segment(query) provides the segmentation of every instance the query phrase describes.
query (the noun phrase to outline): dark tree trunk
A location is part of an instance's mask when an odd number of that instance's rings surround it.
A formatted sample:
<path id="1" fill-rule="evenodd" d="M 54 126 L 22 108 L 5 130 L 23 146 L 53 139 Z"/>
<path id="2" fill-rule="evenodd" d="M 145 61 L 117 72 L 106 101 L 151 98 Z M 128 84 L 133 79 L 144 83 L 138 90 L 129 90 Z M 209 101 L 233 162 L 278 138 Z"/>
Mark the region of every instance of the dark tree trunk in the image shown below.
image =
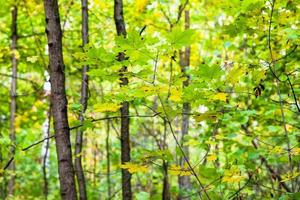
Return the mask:
<path id="1" fill-rule="evenodd" d="M 81 128 L 77 129 L 76 137 L 75 156 L 76 154 L 75 161 L 75 170 L 77 178 L 77 183 L 78 183 L 80 199 L 83 200 L 87 200 L 86 186 L 84 173 L 82 165 L 82 156 L 83 132 Z M 82 73 L 81 95 L 81 101 L 82 109 L 79 118 L 81 124 L 85 123 L 84 122 L 84 114 L 86 110 L 87 106 L 88 96 L 88 77 L 87 73 L 88 69 L 88 66 L 83 66 Z M 89 40 L 88 29 L 88 4 L 87 0 L 83 0 L 81 1 L 82 5 L 82 42 L 83 46 L 87 44 Z"/>
<path id="2" fill-rule="evenodd" d="M 14 6 L 12 12 L 12 40 L 11 49 L 13 53 L 12 54 L 12 77 L 10 95 L 11 95 L 10 112 L 10 139 L 12 143 L 11 149 L 10 150 L 13 157 L 15 154 L 15 144 L 16 140 L 15 129 L 16 107 L 17 107 L 16 101 L 17 75 L 17 60 L 16 56 L 17 44 L 18 35 L 17 37 L 17 8 L 18 7 Z M 15 174 L 14 176 L 15 170 L 15 163 L 13 159 L 9 166 L 9 171 L 10 169 L 12 173 L 10 176 L 8 183 L 8 195 L 13 197 L 15 185 Z"/>
<path id="3" fill-rule="evenodd" d="M 190 79 L 189 75 L 185 74 L 187 69 L 190 64 L 190 46 L 186 47 L 184 52 L 180 52 L 180 64 L 182 73 L 186 76 L 186 80 L 183 83 L 183 88 L 189 86 Z M 188 136 L 189 122 L 189 114 L 191 109 L 190 107 L 190 103 L 186 102 L 184 102 L 182 112 L 183 112 L 182 117 L 181 139 L 182 143 L 184 138 L 187 134 Z M 182 191 L 185 191 L 191 188 L 190 180 L 190 176 L 179 176 L 178 179 L 179 187 L 180 191 L 179 193 L 178 200 L 182 200 L 182 194 L 181 196 Z M 189 12 L 185 10 L 185 29 L 189 29 L 190 25 L 189 18 Z M 180 159 L 180 165 L 182 168 L 184 167 L 186 162 L 184 158 L 182 156 Z M 184 147 L 183 149 L 187 158 L 189 158 L 189 154 L 188 147 Z"/>
<path id="4" fill-rule="evenodd" d="M 65 81 L 64 66 L 62 50 L 62 34 L 61 30 L 58 6 L 57 0 L 44 0 L 45 15 L 46 21 L 46 31 L 48 40 L 49 56 L 49 67 L 51 87 L 51 100 L 52 110 L 54 125 L 57 155 L 58 159 L 58 167 L 60 184 L 60 188 L 61 198 L 65 200 L 72 200 L 77 199 L 76 192 L 75 182 L 74 171 L 72 160 L 72 155 L 70 139 L 69 128 L 67 113 L 67 100 L 65 90 Z"/>
<path id="5" fill-rule="evenodd" d="M 169 200 L 171 199 L 170 194 L 170 187 L 168 177 L 168 164 L 164 159 L 163 161 L 163 187 L 162 200 Z"/>
<path id="6" fill-rule="evenodd" d="M 163 160 L 163 167 L 162 165 L 163 173 L 163 184 L 162 199 L 165 200 L 170 200 L 171 196 L 170 195 L 170 185 L 168 175 L 168 162 L 165 160 Z M 164 119 L 164 131 L 163 135 L 162 146 L 161 144 L 163 150 L 166 150 L 168 148 L 167 143 L 167 119 Z"/>
<path id="7" fill-rule="evenodd" d="M 130 145 L 129 124 L 129 117 L 125 117 L 129 115 L 129 102 L 126 101 L 122 103 L 121 112 L 121 163 L 130 162 Z M 123 4 L 122 0 L 114 0 L 114 17 L 117 33 L 119 35 L 124 35 L 125 38 L 126 36 L 126 30 L 123 15 Z M 122 169 L 122 194 L 123 200 L 131 200 L 132 198 L 131 185 L 131 175 L 126 169 Z M 120 71 L 120 75 L 121 87 L 125 85 L 128 85 L 128 81 L 127 77 L 126 76 L 125 78 L 123 73 L 127 71 L 127 67 L 125 65 Z M 120 52 L 118 56 L 118 60 L 120 61 L 124 60 L 125 56 L 123 52 Z"/>

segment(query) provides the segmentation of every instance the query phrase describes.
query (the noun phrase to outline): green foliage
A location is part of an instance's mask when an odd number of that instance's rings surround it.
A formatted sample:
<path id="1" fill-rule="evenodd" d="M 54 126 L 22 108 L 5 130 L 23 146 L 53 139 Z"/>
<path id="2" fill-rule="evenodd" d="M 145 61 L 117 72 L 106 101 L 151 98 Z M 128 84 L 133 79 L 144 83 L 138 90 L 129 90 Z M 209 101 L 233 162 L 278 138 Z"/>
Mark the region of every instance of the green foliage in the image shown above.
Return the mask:
<path id="1" fill-rule="evenodd" d="M 299 56 L 299 1 L 226 0 L 202 1 L 190 0 L 178 20 L 178 8 L 186 1 L 124 1 L 124 15 L 127 31 L 126 37 L 117 35 L 113 21 L 113 1 L 89 1 L 90 43 L 82 48 L 80 2 L 61 0 L 59 9 L 64 32 L 63 42 L 69 122 L 71 127 L 79 127 L 84 133 L 83 153 L 72 157 L 82 157 L 85 171 L 89 199 L 108 199 L 108 188 L 112 190 L 113 199 L 121 199 L 121 169 L 128 170 L 132 175 L 134 200 L 161 199 L 164 176 L 167 172 L 172 199 L 176 199 L 179 193 L 199 200 L 198 193 L 201 187 L 195 176 L 194 171 L 211 199 L 299 199 L 299 170 L 297 166 L 300 160 L 300 120 L 298 107 L 300 102 Z M 0 198 L 5 198 L 7 181 L 11 174 L 3 169 L 12 155 L 10 149 L 13 144 L 16 148 L 16 190 L 14 199 L 43 199 L 43 182 L 42 168 L 45 142 L 25 151 L 21 150 L 45 137 L 43 125 L 48 121 L 49 93 L 43 88 L 49 77 L 47 70 L 48 60 L 44 33 L 45 26 L 43 3 L 39 1 L 1 1 L 3 8 L 0 12 L 0 75 L 1 79 L 0 100 Z M 15 124 L 17 138 L 15 143 L 11 142 L 9 136 L 11 64 L 11 14 L 9 10 L 15 2 L 19 8 L 18 23 L 18 49 L 15 53 L 18 60 L 17 113 Z M 120 164 L 120 107 L 125 100 L 130 106 L 131 162 Z M 56 154 L 54 140 L 50 139 L 49 160 L 46 168 L 49 185 L 48 199 L 59 199 L 59 187 Z M 82 107 L 80 101 L 82 65 L 89 65 L 89 98 L 84 122 L 80 123 L 79 117 Z M 190 178 L 191 186 L 189 190 L 181 191 L 178 186 L 178 176 Z M 126 65 L 128 71 L 121 75 L 129 79 L 129 85 L 120 87 L 120 69 Z M 188 134 L 181 138 L 183 116 L 189 118 Z M 182 59 L 188 46 L 190 51 L 188 66 L 183 70 Z M 188 148 L 190 165 L 181 165 L 180 161 Z M 190 15 L 190 28 L 186 29 L 184 20 L 187 9 Z M 110 186 L 107 181 L 108 155 L 110 160 Z M 74 148 L 76 129 L 69 132 Z M 183 107 L 188 104 L 190 109 L 188 113 L 183 113 Z M 118 58 L 120 51 L 126 58 L 120 62 Z M 55 133 L 51 123 L 50 134 Z M 283 184 L 290 190 L 284 189 Z"/>

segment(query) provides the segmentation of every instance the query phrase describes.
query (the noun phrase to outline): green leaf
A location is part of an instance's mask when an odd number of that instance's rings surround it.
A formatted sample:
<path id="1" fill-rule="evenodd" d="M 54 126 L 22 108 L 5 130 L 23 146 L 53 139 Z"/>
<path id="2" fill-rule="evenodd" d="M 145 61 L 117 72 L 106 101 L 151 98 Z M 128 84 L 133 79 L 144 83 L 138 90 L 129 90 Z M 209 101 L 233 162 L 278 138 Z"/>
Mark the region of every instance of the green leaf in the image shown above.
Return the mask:
<path id="1" fill-rule="evenodd" d="M 193 43 L 195 34 L 196 33 L 195 30 L 191 29 L 186 30 L 182 31 L 180 27 L 178 26 L 174 28 L 173 27 L 171 34 L 170 32 L 167 36 L 167 40 L 170 44 L 172 47 L 177 48 L 181 48 L 181 47 L 189 45 Z"/>
<path id="2" fill-rule="evenodd" d="M 136 199 L 141 200 L 150 200 L 150 194 L 146 192 L 145 192 L 141 191 L 143 192 L 136 193 Z"/>

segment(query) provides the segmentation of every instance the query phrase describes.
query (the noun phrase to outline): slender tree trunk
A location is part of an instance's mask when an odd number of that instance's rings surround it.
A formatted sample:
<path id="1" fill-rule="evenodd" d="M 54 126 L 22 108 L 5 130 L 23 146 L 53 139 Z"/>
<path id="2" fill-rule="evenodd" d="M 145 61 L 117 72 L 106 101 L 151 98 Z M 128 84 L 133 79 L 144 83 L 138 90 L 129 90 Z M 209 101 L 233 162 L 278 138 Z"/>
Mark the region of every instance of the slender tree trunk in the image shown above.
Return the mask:
<path id="1" fill-rule="evenodd" d="M 86 185 L 85 178 L 83 169 L 82 164 L 82 156 L 83 132 L 81 128 L 77 129 L 76 137 L 75 156 L 76 154 L 75 161 L 75 170 L 77 178 L 77 183 L 78 183 L 80 199 L 83 200 L 87 200 Z M 82 109 L 79 118 L 81 124 L 85 123 L 84 122 L 84 114 L 86 110 L 87 106 L 88 96 L 88 77 L 87 73 L 88 69 L 88 66 L 83 66 L 82 73 L 81 97 L 81 101 Z M 88 4 L 87 0 L 81 0 L 82 6 L 82 42 L 83 46 L 87 44 L 89 42 L 88 27 Z"/>
<path id="2" fill-rule="evenodd" d="M 5 199 L 6 193 L 6 181 L 5 176 L 2 175 L 4 175 L 3 172 L 0 172 L 0 177 L 4 177 L 3 178 L 0 184 L 0 199 Z M 3 158 L 2 149 L 0 145 L 0 166 L 3 166 L 4 162 L 3 164 Z M 1 127 L 0 125 L 0 138 L 4 137 L 3 136 L 1 133 L 2 133 Z M 0 119 L 0 124 L 4 121 Z"/>
<path id="3" fill-rule="evenodd" d="M 11 91 L 10 116 L 10 139 L 12 143 L 11 149 L 10 150 L 12 155 L 14 156 L 15 154 L 15 143 L 16 141 L 15 128 L 16 108 L 17 110 L 16 98 L 17 78 L 17 60 L 16 56 L 17 46 L 17 38 L 18 40 L 17 31 L 17 8 L 18 7 L 14 6 L 12 12 L 12 42 L 11 46 L 12 54 L 12 72 Z M 12 174 L 10 176 L 8 183 L 8 193 L 9 197 L 14 195 L 15 183 L 15 172 L 16 168 L 14 160 L 10 163 L 9 170 L 10 170 Z"/>
<path id="4" fill-rule="evenodd" d="M 171 199 L 170 192 L 170 187 L 168 173 L 168 162 L 165 160 L 163 160 L 163 186 L 162 199 L 165 200 L 169 200 Z M 167 137 L 167 122 L 165 118 L 164 123 L 164 127 L 163 142 L 162 146 L 163 150 L 165 150 L 167 149 L 167 145 L 166 141 Z"/>
<path id="5" fill-rule="evenodd" d="M 51 87 L 51 100 L 52 110 L 54 125 L 56 145 L 57 156 L 58 160 L 58 167 L 60 184 L 60 188 L 61 198 L 65 200 L 77 200 L 75 183 L 74 170 L 72 160 L 72 155 L 68 120 L 67 111 L 67 101 L 65 89 L 65 81 L 64 66 L 62 48 L 62 35 L 60 23 L 58 4 L 57 0 L 44 0 L 45 15 L 46 21 L 46 31 L 48 40 L 49 56 L 49 67 Z"/>
<path id="6" fill-rule="evenodd" d="M 110 199 L 111 197 L 111 186 L 110 182 L 111 184 L 110 175 L 110 136 L 109 138 L 110 134 L 110 120 L 107 120 L 106 141 L 106 152 L 107 168 L 107 186 L 108 188 L 107 193 L 108 191 L 107 196 L 108 194 L 107 198 Z"/>
<path id="7" fill-rule="evenodd" d="M 94 140 L 92 144 L 93 149 L 92 154 L 93 152 L 93 167 L 92 171 L 93 173 L 92 172 L 93 179 L 92 177 L 93 181 L 93 187 L 96 188 L 97 178 L 96 174 L 97 164 L 97 159 L 98 149 L 98 145 L 96 140 Z"/>
<path id="8" fill-rule="evenodd" d="M 183 83 L 183 88 L 189 86 L 190 79 L 189 75 L 186 74 L 186 71 L 190 64 L 190 46 L 186 47 L 184 52 L 180 52 L 180 64 L 182 73 L 186 76 L 186 80 Z M 189 114 L 191 109 L 190 107 L 190 103 L 186 102 L 184 102 L 182 112 L 183 112 L 182 117 L 181 139 L 181 142 L 183 142 L 185 136 L 188 135 L 189 123 Z M 188 176 L 179 176 L 178 179 L 179 187 L 180 191 L 179 193 L 178 200 L 182 200 L 182 191 L 185 191 L 190 189 L 191 188 L 190 177 Z M 190 25 L 189 18 L 189 11 L 185 11 L 185 29 L 189 29 Z M 182 156 L 180 159 L 180 166 L 183 168 L 185 165 L 185 160 Z M 189 152 L 188 147 L 183 147 L 183 149 L 187 157 L 188 159 L 189 157 Z"/>
<path id="9" fill-rule="evenodd" d="M 164 159 L 163 162 L 163 190 L 162 199 L 165 200 L 169 200 L 171 199 L 170 194 L 170 187 L 168 177 L 168 164 Z"/>
<path id="10" fill-rule="evenodd" d="M 121 163 L 130 162 L 130 145 L 129 124 L 129 117 L 125 117 L 129 115 L 129 102 L 126 101 L 122 103 L 121 112 Z M 114 17 L 117 33 L 119 35 L 124 35 L 125 38 L 126 36 L 126 31 L 125 24 L 123 16 L 123 4 L 122 0 L 114 0 Z M 131 185 L 131 175 L 126 169 L 122 169 L 122 194 L 123 200 L 131 200 L 132 198 Z M 124 65 L 120 71 L 120 78 L 121 84 L 120 82 L 121 87 L 125 85 L 128 85 L 128 79 L 126 76 L 125 78 L 123 73 L 127 71 L 127 67 L 125 66 Z M 125 54 L 121 51 L 118 56 L 118 60 L 121 61 L 125 59 Z"/>
<path id="11" fill-rule="evenodd" d="M 42 166 L 43 176 L 44 184 L 44 188 L 43 190 L 45 199 L 47 200 L 48 198 L 48 183 L 47 172 L 47 168 L 49 156 L 49 140 L 45 140 L 44 143 L 43 149 L 45 149 L 43 153 L 44 153 L 42 163 L 43 161 Z M 49 109 L 47 113 L 48 119 L 46 119 L 46 130 L 44 130 L 44 138 L 49 137 L 50 137 L 50 133 L 51 115 L 51 103 L 49 106 Z"/>

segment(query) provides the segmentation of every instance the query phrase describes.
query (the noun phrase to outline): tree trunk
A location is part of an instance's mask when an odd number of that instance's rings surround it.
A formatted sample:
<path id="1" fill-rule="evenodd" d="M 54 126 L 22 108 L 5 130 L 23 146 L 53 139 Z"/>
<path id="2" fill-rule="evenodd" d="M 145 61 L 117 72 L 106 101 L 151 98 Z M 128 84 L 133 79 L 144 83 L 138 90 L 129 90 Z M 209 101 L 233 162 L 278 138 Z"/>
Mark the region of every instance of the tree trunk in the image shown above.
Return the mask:
<path id="1" fill-rule="evenodd" d="M 11 88 L 10 93 L 11 93 L 10 114 L 10 139 L 12 143 L 11 149 L 10 150 L 13 157 L 15 154 L 15 144 L 16 140 L 15 129 L 16 107 L 17 107 L 16 103 L 16 99 L 17 93 L 16 95 L 17 81 L 17 60 L 16 56 L 17 46 L 17 38 L 18 40 L 17 31 L 17 8 L 18 7 L 14 6 L 12 12 L 12 42 L 11 46 L 12 54 L 12 75 Z M 13 159 L 8 168 L 10 170 L 12 174 L 10 176 L 8 183 L 8 193 L 9 197 L 14 195 L 15 183 L 15 163 Z"/>
<path id="2" fill-rule="evenodd" d="M 165 160 L 163 160 L 163 164 L 162 169 L 163 167 L 163 186 L 162 199 L 165 200 L 170 200 L 170 185 L 168 175 L 168 162 Z M 164 121 L 164 131 L 162 145 L 162 149 L 165 150 L 168 148 L 167 145 L 166 141 L 167 139 L 167 122 L 165 118 Z"/>
<path id="3" fill-rule="evenodd" d="M 126 162 L 130 162 L 130 146 L 129 123 L 129 117 L 125 117 L 129 115 L 129 102 L 126 101 L 122 103 L 121 112 L 121 163 L 123 164 Z M 126 36 L 126 30 L 123 15 L 123 4 L 122 0 L 114 0 L 114 17 L 117 33 L 119 35 L 124 35 L 125 38 Z M 131 185 L 131 175 L 126 169 L 122 169 L 122 194 L 123 200 L 131 200 L 132 198 Z M 121 80 L 120 86 L 128 85 L 128 80 L 124 75 L 123 73 L 127 71 L 127 67 L 125 66 L 124 65 L 120 71 L 120 82 Z M 125 56 L 124 52 L 120 52 L 118 56 L 118 60 L 120 61 L 124 60 Z"/>
<path id="4" fill-rule="evenodd" d="M 86 185 L 85 178 L 82 165 L 82 155 L 83 133 L 82 129 L 78 128 L 76 133 L 76 137 L 75 156 L 76 154 L 75 161 L 75 170 L 77 178 L 77 183 L 78 183 L 80 199 L 83 200 L 87 200 Z M 88 66 L 83 66 L 82 73 L 81 97 L 81 101 L 82 109 L 79 118 L 81 124 L 85 123 L 84 122 L 84 114 L 86 110 L 87 106 L 88 96 L 88 77 L 87 73 L 88 69 Z M 82 42 L 83 46 L 87 44 L 89 42 L 88 27 L 88 4 L 87 0 L 83 0 L 81 1 L 82 5 Z"/>
<path id="5" fill-rule="evenodd" d="M 65 81 L 64 66 L 62 50 L 62 34 L 61 30 L 58 6 L 57 0 L 44 0 L 45 15 L 46 21 L 46 30 L 48 42 L 49 54 L 49 65 L 51 88 L 51 100 L 52 110 L 54 125 L 56 145 L 57 156 L 58 160 L 58 167 L 60 184 L 60 188 L 61 198 L 65 200 L 77 200 L 74 174 L 74 170 L 72 160 L 72 155 L 70 139 L 69 128 L 67 113 L 67 100 L 65 90 Z"/>
<path id="6" fill-rule="evenodd" d="M 43 190 L 45 199 L 47 200 L 48 198 L 48 185 L 47 170 L 49 159 L 49 150 L 50 142 L 49 140 L 45 140 L 42 147 L 44 151 L 43 150 L 42 168 L 43 174 L 44 186 Z M 46 119 L 43 132 L 43 137 L 46 138 L 50 137 L 50 133 L 51 115 L 51 103 L 49 106 L 49 109 L 47 113 L 48 118 Z"/>
<path id="7" fill-rule="evenodd" d="M 111 199 L 111 194 L 112 196 L 111 189 L 111 183 L 110 172 L 111 174 L 110 169 L 110 136 L 109 138 L 110 134 L 110 120 L 107 120 L 107 124 L 106 137 L 106 153 L 107 169 L 107 186 L 108 188 L 107 193 L 108 191 L 107 196 L 108 194 L 107 198 L 110 199 Z"/>
<path id="8" fill-rule="evenodd" d="M 164 159 L 163 161 L 163 189 L 162 200 L 169 200 L 171 199 L 170 194 L 170 187 L 168 177 L 168 164 Z"/>
<path id="9" fill-rule="evenodd" d="M 190 64 L 190 46 L 186 47 L 184 52 L 180 52 L 180 64 L 182 73 L 185 75 L 186 79 L 183 83 L 183 88 L 189 86 L 190 79 L 189 75 L 185 74 L 187 69 Z M 182 117 L 181 139 L 181 142 L 183 142 L 184 138 L 188 133 L 189 125 L 189 114 L 191 109 L 190 107 L 190 103 L 186 102 L 184 102 L 182 112 L 183 112 Z M 182 200 L 182 191 L 185 191 L 191 189 L 190 178 L 189 176 L 179 176 L 178 179 L 179 187 L 180 191 L 179 193 L 178 200 Z M 185 11 L 185 29 L 189 29 L 190 25 L 189 18 L 189 11 Z M 180 165 L 182 169 L 184 167 L 186 162 L 184 158 L 182 156 L 180 159 Z M 189 158 L 189 154 L 188 147 L 183 147 L 183 149 L 187 157 L 188 158 Z"/>

